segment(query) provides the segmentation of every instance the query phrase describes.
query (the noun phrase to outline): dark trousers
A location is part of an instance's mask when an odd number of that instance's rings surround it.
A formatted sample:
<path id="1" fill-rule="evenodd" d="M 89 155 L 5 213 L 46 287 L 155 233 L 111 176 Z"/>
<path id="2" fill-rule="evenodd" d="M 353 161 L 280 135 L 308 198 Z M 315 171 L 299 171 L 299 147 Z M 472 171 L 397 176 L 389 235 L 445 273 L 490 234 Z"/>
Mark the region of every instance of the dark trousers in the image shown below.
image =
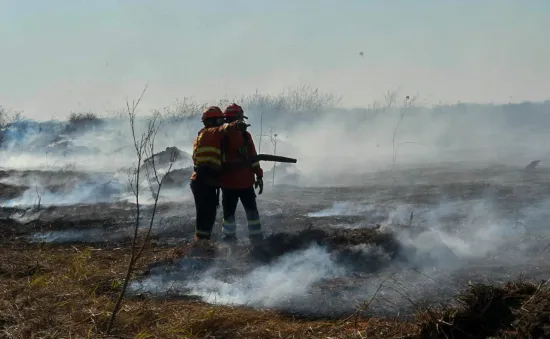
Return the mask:
<path id="1" fill-rule="evenodd" d="M 222 189 L 222 197 L 223 215 L 224 215 L 222 231 L 225 236 L 231 237 L 236 235 L 236 226 L 235 213 L 239 200 L 240 200 L 245 210 L 247 218 L 249 237 L 261 236 L 261 225 L 256 200 L 256 194 L 252 186 L 245 189 Z"/>
<path id="2" fill-rule="evenodd" d="M 213 227 L 215 223 L 217 212 L 217 207 L 219 203 L 219 191 L 217 188 L 210 186 L 199 180 L 191 180 L 190 187 L 194 197 L 196 212 L 196 219 L 195 236 L 200 239 L 210 239 Z"/>

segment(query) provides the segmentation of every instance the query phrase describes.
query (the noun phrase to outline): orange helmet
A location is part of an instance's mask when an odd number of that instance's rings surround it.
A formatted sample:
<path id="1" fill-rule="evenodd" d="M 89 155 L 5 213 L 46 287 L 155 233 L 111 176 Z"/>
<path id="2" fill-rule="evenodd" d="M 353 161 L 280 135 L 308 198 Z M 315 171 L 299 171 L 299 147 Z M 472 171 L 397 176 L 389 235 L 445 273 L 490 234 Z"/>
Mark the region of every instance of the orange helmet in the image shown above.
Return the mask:
<path id="1" fill-rule="evenodd" d="M 241 117 L 247 119 L 249 118 L 245 116 L 244 117 L 244 112 L 242 107 L 235 103 L 232 103 L 225 108 L 224 115 L 226 118 L 235 117 Z"/>
<path id="2" fill-rule="evenodd" d="M 203 113 L 201 119 L 201 121 L 203 121 L 207 119 L 214 119 L 219 118 L 223 119 L 224 117 L 224 115 L 220 108 L 217 106 L 209 106 Z"/>

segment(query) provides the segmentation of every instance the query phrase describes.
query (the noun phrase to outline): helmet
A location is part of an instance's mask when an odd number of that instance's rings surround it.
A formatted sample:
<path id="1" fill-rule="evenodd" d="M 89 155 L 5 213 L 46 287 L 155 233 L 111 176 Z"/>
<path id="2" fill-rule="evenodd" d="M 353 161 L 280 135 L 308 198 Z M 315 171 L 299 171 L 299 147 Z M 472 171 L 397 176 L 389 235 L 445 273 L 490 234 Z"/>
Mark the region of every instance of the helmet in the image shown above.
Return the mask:
<path id="1" fill-rule="evenodd" d="M 247 119 L 249 118 L 245 116 L 244 117 L 244 112 L 242 108 L 242 107 L 235 103 L 232 103 L 225 108 L 224 115 L 226 118 L 235 117 L 241 117 Z"/>
<path id="2" fill-rule="evenodd" d="M 201 121 L 203 121 L 207 119 L 214 119 L 219 118 L 223 119 L 224 117 L 224 115 L 220 108 L 217 106 L 209 106 L 203 113 L 201 119 Z"/>

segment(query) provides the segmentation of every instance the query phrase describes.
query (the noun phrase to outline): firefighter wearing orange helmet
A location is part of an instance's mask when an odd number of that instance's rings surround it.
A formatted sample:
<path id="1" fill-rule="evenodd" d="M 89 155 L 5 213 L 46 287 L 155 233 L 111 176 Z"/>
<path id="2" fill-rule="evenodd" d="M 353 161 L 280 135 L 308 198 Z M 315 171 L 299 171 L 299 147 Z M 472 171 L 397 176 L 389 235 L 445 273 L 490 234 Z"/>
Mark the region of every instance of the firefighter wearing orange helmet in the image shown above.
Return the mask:
<path id="1" fill-rule="evenodd" d="M 263 171 L 258 162 L 251 164 L 246 160 L 250 157 L 257 155 L 254 143 L 249 132 L 245 131 L 232 131 L 227 133 L 226 142 L 226 166 L 221 176 L 221 180 L 223 215 L 222 239 L 227 242 L 236 242 L 236 227 L 235 214 L 239 199 L 245 210 L 247 218 L 249 238 L 252 244 L 258 244 L 263 238 L 259 214 L 256 201 L 255 188 L 259 188 L 258 194 L 262 194 L 263 188 Z M 242 119 L 249 119 L 244 114 L 242 107 L 234 103 L 226 107 L 224 114 L 226 122 L 231 123 L 235 121 L 245 121 Z"/>
<path id="2" fill-rule="evenodd" d="M 219 107 L 215 106 L 211 106 L 203 112 L 201 119 L 204 125 L 194 140 L 192 158 L 194 165 L 194 170 L 190 179 L 190 187 L 193 194 L 196 208 L 196 217 L 195 240 L 205 239 L 206 240 L 210 239 L 219 203 L 220 176 L 224 159 L 223 148 L 224 137 L 227 133 L 236 132 L 238 133 L 245 132 L 248 125 L 242 120 L 234 120 L 229 124 L 225 124 L 225 118 L 223 113 Z"/>

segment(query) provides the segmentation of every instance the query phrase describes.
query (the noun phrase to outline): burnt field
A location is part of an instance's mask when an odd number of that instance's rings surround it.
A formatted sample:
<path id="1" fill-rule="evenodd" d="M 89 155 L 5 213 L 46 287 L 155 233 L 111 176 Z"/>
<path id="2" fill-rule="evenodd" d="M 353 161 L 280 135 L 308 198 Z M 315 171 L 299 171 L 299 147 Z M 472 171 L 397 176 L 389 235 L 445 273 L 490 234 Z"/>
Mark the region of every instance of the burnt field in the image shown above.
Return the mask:
<path id="1" fill-rule="evenodd" d="M 145 257 L 128 288 L 128 307 L 162 314 L 159 304 L 168 305 L 166 310 L 218 307 L 221 313 L 234 308 L 234 316 L 255 317 L 262 312 L 272 312 L 282 319 L 334 326 L 361 327 L 369 319 L 385 329 L 387 336 L 411 335 L 429 337 L 435 333 L 466 337 L 528 333 L 535 337 L 548 330 L 546 281 L 550 275 L 550 231 L 548 224 L 550 197 L 550 169 L 540 165 L 535 168 L 454 164 L 428 167 L 411 167 L 347 178 L 353 185 L 327 186 L 266 185 L 265 192 L 258 199 L 266 240 L 262 247 L 253 248 L 248 244 L 244 214 L 240 205 L 237 213 L 239 244 L 233 248 L 217 243 L 221 229 L 220 222 L 216 223 L 214 241 L 198 253 L 189 251 L 194 225 L 194 206 L 185 175 L 169 183 L 162 191 Z M 124 271 L 124 263 L 131 240 L 135 211 L 132 195 L 125 189 L 124 174 L 4 170 L 0 174 L 0 231 L 3 255 L 27 257 L 4 262 L 0 271 L 2 279 L 24 281 L 35 289 L 42 286 L 36 279 L 64 270 L 62 262 L 88 251 L 87 266 L 95 269 L 76 280 L 95 286 L 98 295 L 112 303 Z M 137 333 L 145 329 L 157 337 L 171 336 L 157 324 L 135 325 L 124 310 L 118 333 Z M 147 228 L 152 208 L 151 193 L 145 190 L 142 199 L 142 234 Z M 22 324 L 5 311 L 0 320 L 5 332 L 21 333 Z M 108 309 L 103 309 L 96 317 L 80 319 L 92 328 L 105 319 Z M 201 337 L 227 319 L 182 335 Z M 287 331 L 308 336 L 301 324 Z M 45 330 L 50 326 L 46 320 L 36 320 L 38 328 Z M 400 325 L 390 324 L 380 319 L 398 319 Z M 17 297 L 3 302 L 15 307 Z M 244 331 L 242 337 L 263 337 Z M 183 320 L 182 327 L 196 326 Z M 323 337 L 331 332 L 323 327 Z M 235 329 L 225 329 L 236 336 Z"/>

